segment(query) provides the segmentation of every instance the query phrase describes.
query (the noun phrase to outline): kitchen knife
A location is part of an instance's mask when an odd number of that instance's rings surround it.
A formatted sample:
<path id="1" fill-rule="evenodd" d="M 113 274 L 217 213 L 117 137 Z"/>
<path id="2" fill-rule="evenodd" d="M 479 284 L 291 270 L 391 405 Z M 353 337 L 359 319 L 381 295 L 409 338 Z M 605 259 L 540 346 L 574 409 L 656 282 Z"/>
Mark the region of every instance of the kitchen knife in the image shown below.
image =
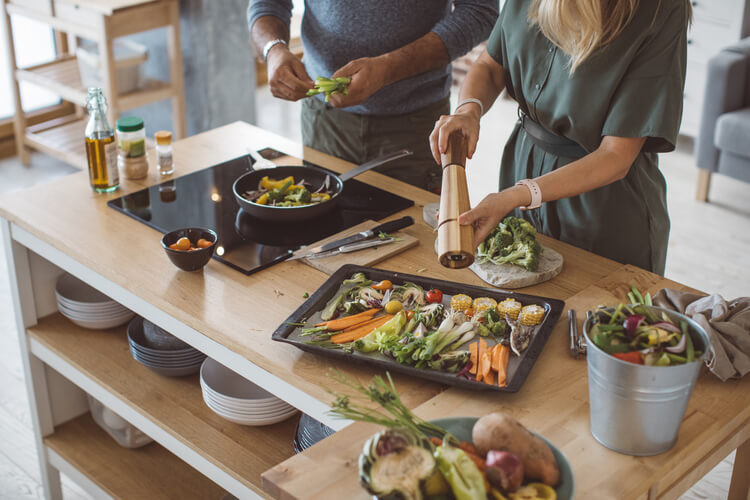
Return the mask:
<path id="1" fill-rule="evenodd" d="M 325 251 L 307 255 L 305 257 L 309 259 L 315 259 L 328 257 L 341 254 L 342 253 L 348 253 L 392 243 L 397 240 L 394 238 L 387 238 L 385 239 L 377 239 L 361 241 L 341 246 L 335 249 Z"/>
<path id="2" fill-rule="evenodd" d="M 307 257 L 307 256 L 330 250 L 338 249 L 339 247 L 376 237 L 380 233 L 390 233 L 409 226 L 414 223 L 414 219 L 408 215 L 399 219 L 393 220 L 379 225 L 369 230 L 360 232 L 350 236 L 312 248 L 305 247 L 298 250 L 288 260 L 294 260 Z"/>

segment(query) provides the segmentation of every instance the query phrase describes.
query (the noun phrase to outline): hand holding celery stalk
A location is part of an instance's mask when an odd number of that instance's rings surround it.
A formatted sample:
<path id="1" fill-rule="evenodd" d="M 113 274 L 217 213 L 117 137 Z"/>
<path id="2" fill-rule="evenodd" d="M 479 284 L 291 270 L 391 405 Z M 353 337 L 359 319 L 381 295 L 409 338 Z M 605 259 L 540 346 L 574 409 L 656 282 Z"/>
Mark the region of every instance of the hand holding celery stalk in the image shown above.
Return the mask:
<path id="1" fill-rule="evenodd" d="M 307 92 L 307 96 L 312 96 L 321 93 L 325 93 L 325 101 L 328 102 L 331 95 L 338 93 L 345 95 L 347 95 L 348 86 L 351 81 L 351 79 L 347 77 L 338 77 L 331 79 L 326 77 L 318 76 L 315 82 L 315 86 Z"/>

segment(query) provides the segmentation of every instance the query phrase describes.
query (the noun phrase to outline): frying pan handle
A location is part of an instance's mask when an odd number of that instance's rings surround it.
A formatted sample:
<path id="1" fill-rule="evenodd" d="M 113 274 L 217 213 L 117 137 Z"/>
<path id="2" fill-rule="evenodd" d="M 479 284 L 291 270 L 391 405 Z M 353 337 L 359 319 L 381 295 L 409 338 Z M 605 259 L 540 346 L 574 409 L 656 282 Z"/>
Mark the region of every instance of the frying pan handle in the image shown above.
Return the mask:
<path id="1" fill-rule="evenodd" d="M 380 166 L 391 161 L 407 156 L 412 155 L 412 151 L 404 149 L 378 157 L 340 175 L 340 179 L 344 182 L 378 166 Z"/>

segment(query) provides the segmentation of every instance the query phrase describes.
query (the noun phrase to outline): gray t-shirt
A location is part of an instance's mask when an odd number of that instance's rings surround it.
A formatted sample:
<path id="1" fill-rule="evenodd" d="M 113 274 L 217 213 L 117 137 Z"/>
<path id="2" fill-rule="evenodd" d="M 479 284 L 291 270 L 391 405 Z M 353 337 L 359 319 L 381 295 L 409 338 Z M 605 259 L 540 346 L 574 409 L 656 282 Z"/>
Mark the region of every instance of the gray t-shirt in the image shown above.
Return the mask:
<path id="1" fill-rule="evenodd" d="M 301 31 L 304 48 L 303 61 L 312 80 L 319 76 L 329 77 L 338 69 L 354 59 L 377 56 L 408 44 L 432 31 L 444 42 L 452 60 L 466 53 L 488 37 L 498 15 L 498 0 L 306 0 Z M 451 83 L 451 65 L 443 68 L 423 73 L 382 88 L 362 104 L 345 109 L 350 112 L 369 115 L 396 115 L 410 112 L 432 104 L 449 95 Z M 259 17 L 271 15 L 288 24 L 291 18 L 292 0 L 250 0 L 247 15 L 250 28 Z"/>

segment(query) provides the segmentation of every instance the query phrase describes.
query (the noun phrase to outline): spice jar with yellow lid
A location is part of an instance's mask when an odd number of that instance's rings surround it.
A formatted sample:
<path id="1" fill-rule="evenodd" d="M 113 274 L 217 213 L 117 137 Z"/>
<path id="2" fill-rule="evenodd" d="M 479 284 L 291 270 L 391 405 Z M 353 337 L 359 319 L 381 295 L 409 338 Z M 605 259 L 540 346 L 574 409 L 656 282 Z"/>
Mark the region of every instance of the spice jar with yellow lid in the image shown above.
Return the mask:
<path id="1" fill-rule="evenodd" d="M 157 162 L 160 175 L 171 175 L 174 171 L 172 149 L 172 133 L 168 131 L 159 131 L 155 133 Z"/>
<path id="2" fill-rule="evenodd" d="M 118 165 L 124 176 L 129 179 L 140 179 L 146 177 L 148 173 L 148 162 L 146 156 L 145 131 L 143 119 L 136 117 L 124 117 L 117 120 L 116 124 L 117 128 L 118 144 Z"/>

